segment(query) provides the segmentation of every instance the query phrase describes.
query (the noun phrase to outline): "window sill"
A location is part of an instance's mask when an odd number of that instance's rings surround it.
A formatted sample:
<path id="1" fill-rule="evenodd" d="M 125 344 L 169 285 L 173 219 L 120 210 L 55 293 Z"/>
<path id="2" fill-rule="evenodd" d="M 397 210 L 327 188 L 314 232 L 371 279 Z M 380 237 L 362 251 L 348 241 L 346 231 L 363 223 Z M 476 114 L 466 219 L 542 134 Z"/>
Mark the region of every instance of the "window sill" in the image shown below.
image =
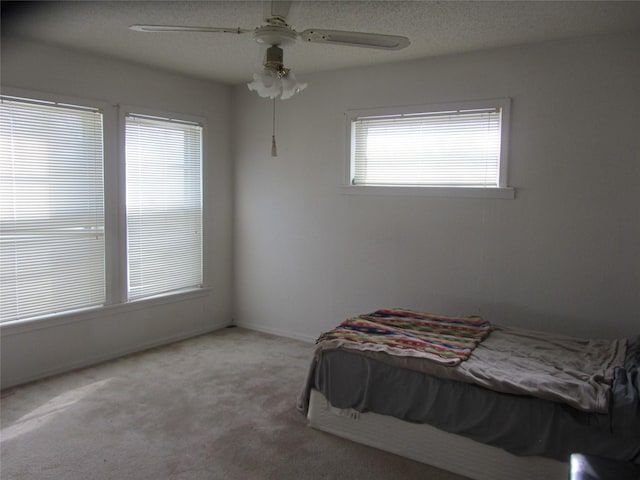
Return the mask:
<path id="1" fill-rule="evenodd" d="M 515 188 L 511 187 L 485 188 L 459 187 L 434 187 L 412 186 L 341 186 L 341 193 L 348 195 L 368 195 L 419 196 L 442 197 L 479 198 L 502 199 L 515 199 Z"/>
<path id="2" fill-rule="evenodd" d="M 211 293 L 211 288 L 196 288 L 137 300 L 124 303 L 100 306 L 34 318 L 0 323 L 0 333 L 4 336 L 26 333 L 32 331 L 91 320 L 97 318 L 121 314 L 172 303 L 178 303 L 204 297 Z"/>

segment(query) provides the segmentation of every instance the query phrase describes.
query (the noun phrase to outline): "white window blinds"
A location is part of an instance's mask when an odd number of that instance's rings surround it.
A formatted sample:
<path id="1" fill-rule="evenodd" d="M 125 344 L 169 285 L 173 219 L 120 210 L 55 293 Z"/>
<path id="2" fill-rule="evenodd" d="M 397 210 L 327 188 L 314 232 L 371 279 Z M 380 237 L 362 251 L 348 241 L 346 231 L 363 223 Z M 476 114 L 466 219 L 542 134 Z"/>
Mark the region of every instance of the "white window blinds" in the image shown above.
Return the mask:
<path id="1" fill-rule="evenodd" d="M 103 304 L 105 299 L 103 165 L 102 114 L 96 110 L 3 97 L 0 106 L 0 318 L 3 322 L 34 317 Z"/>
<path id="2" fill-rule="evenodd" d="M 501 111 L 500 107 L 480 110 L 460 110 L 441 112 L 417 113 L 364 117 L 358 117 L 352 120 L 352 159 L 351 184 L 356 185 L 386 185 L 460 187 L 500 187 Z"/>
<path id="3" fill-rule="evenodd" d="M 187 288 L 202 286 L 202 206 L 201 183 L 202 131 L 200 126 L 188 123 L 130 115 L 126 119 L 126 202 L 128 274 L 128 298 L 133 300 Z"/>

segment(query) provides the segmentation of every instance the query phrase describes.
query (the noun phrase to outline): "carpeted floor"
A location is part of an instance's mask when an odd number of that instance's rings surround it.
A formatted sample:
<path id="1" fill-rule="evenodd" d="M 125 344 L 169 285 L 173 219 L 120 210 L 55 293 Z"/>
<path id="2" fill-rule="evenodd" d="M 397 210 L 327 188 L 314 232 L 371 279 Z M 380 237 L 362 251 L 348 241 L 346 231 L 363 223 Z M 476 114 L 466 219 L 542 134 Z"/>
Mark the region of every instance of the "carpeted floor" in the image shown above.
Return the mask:
<path id="1" fill-rule="evenodd" d="M 307 427 L 305 419 L 295 408 L 295 399 L 305 376 L 312 349 L 311 344 L 237 328 L 217 332 L 9 390 L 2 393 L 0 478 L 4 480 L 79 480 L 174 479 L 178 480 L 321 479 L 389 479 L 464 480 L 460 476 L 335 437 Z"/>

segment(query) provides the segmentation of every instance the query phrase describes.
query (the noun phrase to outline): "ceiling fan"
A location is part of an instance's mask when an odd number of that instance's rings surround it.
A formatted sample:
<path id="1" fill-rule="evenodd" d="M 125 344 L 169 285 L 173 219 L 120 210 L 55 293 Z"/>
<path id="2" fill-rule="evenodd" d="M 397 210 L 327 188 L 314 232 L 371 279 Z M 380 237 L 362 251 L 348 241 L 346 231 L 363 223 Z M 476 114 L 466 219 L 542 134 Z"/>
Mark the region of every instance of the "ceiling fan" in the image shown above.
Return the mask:
<path id="1" fill-rule="evenodd" d="M 254 29 L 219 27 L 184 26 L 170 25 L 149 25 L 139 24 L 131 25 L 130 29 L 140 32 L 153 32 L 157 33 L 170 32 L 219 33 L 244 34 L 251 33 L 258 44 L 267 46 L 263 72 L 254 75 L 254 81 L 247 85 L 263 97 L 287 99 L 307 86 L 298 83 L 290 69 L 284 66 L 282 46 L 294 43 L 298 40 L 309 43 L 318 43 L 389 50 L 397 50 L 407 47 L 410 43 L 409 39 L 403 36 L 347 31 L 320 29 L 308 29 L 298 33 L 286 22 L 292 1 L 273 0 L 264 2 L 264 24 Z"/>

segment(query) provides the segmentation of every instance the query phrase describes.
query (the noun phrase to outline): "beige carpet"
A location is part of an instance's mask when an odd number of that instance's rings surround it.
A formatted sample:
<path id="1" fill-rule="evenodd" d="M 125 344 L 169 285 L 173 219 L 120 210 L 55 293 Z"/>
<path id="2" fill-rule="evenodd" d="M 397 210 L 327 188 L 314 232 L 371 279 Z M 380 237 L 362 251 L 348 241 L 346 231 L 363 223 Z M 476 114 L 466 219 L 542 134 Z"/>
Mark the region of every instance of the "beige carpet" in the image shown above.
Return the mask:
<path id="1" fill-rule="evenodd" d="M 307 427 L 305 418 L 295 410 L 295 399 L 303 381 L 311 354 L 311 344 L 241 329 L 236 327 L 2 392 L 1 409 L 1 448 L 0 479 L 5 480 L 77 480 L 174 479 L 178 480 L 319 479 L 395 479 L 462 480 L 460 476 L 335 437 Z"/>

